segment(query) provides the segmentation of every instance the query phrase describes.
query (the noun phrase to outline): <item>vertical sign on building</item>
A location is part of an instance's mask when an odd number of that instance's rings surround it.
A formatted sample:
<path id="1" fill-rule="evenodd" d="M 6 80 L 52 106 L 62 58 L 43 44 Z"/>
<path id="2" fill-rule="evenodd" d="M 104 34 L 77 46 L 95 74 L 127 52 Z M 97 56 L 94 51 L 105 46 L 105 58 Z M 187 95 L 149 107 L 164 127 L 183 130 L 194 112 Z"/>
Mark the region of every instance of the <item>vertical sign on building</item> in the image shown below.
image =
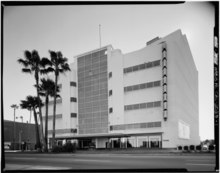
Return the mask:
<path id="1" fill-rule="evenodd" d="M 168 104 L 167 99 L 167 52 L 166 43 L 162 43 L 162 75 L 163 91 L 163 117 L 165 121 L 167 120 L 168 116 L 167 109 L 168 105 L 166 104 Z"/>

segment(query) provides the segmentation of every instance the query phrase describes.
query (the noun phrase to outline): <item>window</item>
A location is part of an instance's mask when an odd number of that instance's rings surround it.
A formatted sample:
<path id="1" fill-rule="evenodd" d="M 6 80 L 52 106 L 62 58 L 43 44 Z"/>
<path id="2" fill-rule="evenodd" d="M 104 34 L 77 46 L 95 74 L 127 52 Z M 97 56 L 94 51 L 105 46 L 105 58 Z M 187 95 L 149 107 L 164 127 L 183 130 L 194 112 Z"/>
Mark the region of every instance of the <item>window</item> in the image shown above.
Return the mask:
<path id="1" fill-rule="evenodd" d="M 160 107 L 161 105 L 161 101 L 156 101 L 158 102 L 154 102 L 154 107 Z"/>
<path id="2" fill-rule="evenodd" d="M 75 113 L 71 113 L 71 118 L 76 118 L 77 116 L 77 114 Z"/>
<path id="3" fill-rule="evenodd" d="M 112 90 L 109 91 L 109 96 L 113 95 L 112 94 Z"/>
<path id="4" fill-rule="evenodd" d="M 146 103 L 142 103 L 141 105 L 140 103 L 140 109 L 142 109 L 146 108 Z"/>
<path id="5" fill-rule="evenodd" d="M 147 68 L 151 68 L 152 66 L 152 62 L 148 62 L 146 65 Z"/>
<path id="6" fill-rule="evenodd" d="M 138 71 L 139 66 L 137 65 L 135 66 L 133 66 L 133 72 L 136 71 Z"/>
<path id="7" fill-rule="evenodd" d="M 113 112 L 113 108 L 109 108 L 109 113 L 112 113 Z"/>
<path id="8" fill-rule="evenodd" d="M 76 82 L 70 82 L 70 86 L 75 86 L 76 88 Z"/>
<path id="9" fill-rule="evenodd" d="M 109 72 L 109 78 L 113 77 L 112 76 L 112 72 Z"/>
<path id="10" fill-rule="evenodd" d="M 149 88 L 153 87 L 153 82 L 149 82 L 148 84 L 147 82 L 147 88 Z"/>
<path id="11" fill-rule="evenodd" d="M 133 88 L 133 90 L 139 90 L 139 85 L 134 85 Z"/>
<path id="12" fill-rule="evenodd" d="M 71 97 L 70 100 L 72 102 L 77 102 L 77 98 L 73 97 Z"/>
<path id="13" fill-rule="evenodd" d="M 157 86 L 160 86 L 160 81 L 155 81 L 154 84 L 155 88 Z"/>
<path id="14" fill-rule="evenodd" d="M 160 60 L 155 61 L 153 62 L 153 66 L 159 66 L 160 64 Z"/>
<path id="15" fill-rule="evenodd" d="M 130 68 L 127 68 L 127 73 L 132 72 L 132 67 L 128 67 Z"/>
<path id="16" fill-rule="evenodd" d="M 139 68 L 140 70 L 145 69 L 145 64 L 141 64 L 140 66 L 139 64 Z"/>

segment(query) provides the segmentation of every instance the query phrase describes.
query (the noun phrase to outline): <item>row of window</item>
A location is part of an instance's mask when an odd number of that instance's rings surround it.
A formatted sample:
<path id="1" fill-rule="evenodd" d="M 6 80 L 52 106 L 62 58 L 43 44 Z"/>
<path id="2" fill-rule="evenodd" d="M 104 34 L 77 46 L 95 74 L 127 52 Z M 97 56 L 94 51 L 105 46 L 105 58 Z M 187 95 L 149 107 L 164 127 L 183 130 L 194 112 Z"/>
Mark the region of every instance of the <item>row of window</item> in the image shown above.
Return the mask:
<path id="1" fill-rule="evenodd" d="M 85 83 L 83 82 L 88 81 L 94 83 L 95 81 L 96 80 L 103 81 L 103 78 L 106 79 L 105 81 L 107 81 L 107 73 L 106 71 L 101 72 L 101 73 L 97 71 L 90 71 L 84 75 L 83 73 L 80 75 L 78 75 L 79 80 L 80 78 L 79 82 L 79 86 L 81 83 Z"/>
<path id="2" fill-rule="evenodd" d="M 97 100 L 93 102 L 91 102 L 79 103 L 79 108 L 94 107 L 101 107 L 107 105 L 108 105 L 108 104 L 107 100 L 102 100 L 104 101 L 100 100 L 102 101 Z"/>
<path id="3" fill-rule="evenodd" d="M 79 64 L 78 69 L 78 73 L 80 73 L 88 69 L 91 70 L 92 69 L 101 68 L 105 66 L 107 69 L 107 58 L 106 60 L 104 59 L 100 60 L 102 61 L 93 62 L 95 63 L 89 62 L 84 63 L 86 64 Z"/>
<path id="4" fill-rule="evenodd" d="M 88 67 L 83 70 L 84 69 L 78 70 L 78 77 L 89 77 L 87 76 L 92 77 L 90 76 L 95 75 L 101 73 L 107 72 L 107 64 L 104 65 L 100 67 L 99 66 L 97 67 L 93 66 L 95 67 Z"/>
<path id="5" fill-rule="evenodd" d="M 139 65 L 133 66 L 126 68 L 124 68 L 124 72 L 125 74 L 128 73 L 137 71 L 153 67 L 159 66 L 160 64 L 160 60 L 155 60 L 157 61 L 147 62 L 149 63 L 144 63 Z"/>
<path id="6" fill-rule="evenodd" d="M 94 101 L 97 100 L 106 100 L 108 96 L 108 93 L 104 94 L 98 95 L 95 96 L 91 95 L 92 96 L 86 95 L 82 95 L 80 96 L 79 94 L 79 96 L 81 100 L 84 99 L 84 102 L 93 102 L 94 99 Z M 81 101 L 80 102 L 81 104 Z"/>
<path id="7" fill-rule="evenodd" d="M 57 99 L 56 102 L 56 104 L 62 103 L 62 99 Z M 54 103 L 54 101 L 52 100 L 48 102 L 48 105 L 53 105 Z"/>
<path id="8" fill-rule="evenodd" d="M 94 128 L 96 129 L 92 128 L 85 129 L 81 128 L 83 129 L 79 129 L 79 134 L 89 134 L 104 133 L 108 133 L 108 128 L 104 127 L 103 128 L 99 127 L 101 128 Z"/>
<path id="9" fill-rule="evenodd" d="M 91 113 L 100 112 L 104 111 L 108 109 L 108 105 L 106 103 L 106 105 L 94 107 L 79 107 L 79 113 L 85 114 L 86 113 Z"/>
<path id="10" fill-rule="evenodd" d="M 124 87 L 124 92 L 134 91 L 137 90 L 142 89 L 155 87 L 160 86 L 160 83 L 162 82 L 158 81 L 153 81 L 155 82 L 151 82 L 139 84 L 130 86 Z"/>
<path id="11" fill-rule="evenodd" d="M 143 109 L 147 108 L 160 107 L 161 105 L 161 101 L 156 101 L 154 102 L 150 102 L 137 104 L 127 105 L 124 106 L 124 110 L 126 111 L 130 110 Z"/>
<path id="12" fill-rule="evenodd" d="M 114 125 L 110 126 L 110 129 L 111 131 L 116 130 L 128 130 L 133 129 L 148 128 L 161 127 L 161 122 L 159 121 L 157 122 L 140 123 L 126 124 L 118 125 Z"/>
<path id="13" fill-rule="evenodd" d="M 79 113 L 79 121 L 82 120 L 81 118 L 85 119 L 83 118 L 90 118 L 94 119 L 95 118 L 99 118 L 108 116 L 108 112 L 106 111 L 99 111 L 101 112 L 96 112 L 90 113 L 92 112 L 86 113 Z"/>
<path id="14" fill-rule="evenodd" d="M 107 60 L 107 56 L 105 52 L 107 51 L 105 50 L 101 50 L 103 51 L 100 51 L 90 54 L 80 57 L 76 60 L 78 60 L 78 63 L 84 63 L 88 61 L 100 61 L 101 59 L 105 59 L 106 58 Z"/>
<path id="15" fill-rule="evenodd" d="M 55 132 L 56 134 L 69 133 L 77 133 L 77 129 L 56 129 Z M 48 134 L 52 134 L 53 130 L 48 130 Z"/>

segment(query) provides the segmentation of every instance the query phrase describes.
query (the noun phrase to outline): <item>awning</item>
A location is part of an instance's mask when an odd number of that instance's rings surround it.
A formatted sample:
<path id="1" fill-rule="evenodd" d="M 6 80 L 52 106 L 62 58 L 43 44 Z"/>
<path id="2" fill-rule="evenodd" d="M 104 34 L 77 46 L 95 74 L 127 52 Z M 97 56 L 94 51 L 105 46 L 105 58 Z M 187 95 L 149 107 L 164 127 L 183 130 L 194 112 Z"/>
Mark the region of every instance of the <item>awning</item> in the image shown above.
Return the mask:
<path id="1" fill-rule="evenodd" d="M 56 139 L 79 139 L 94 138 L 107 138 L 116 137 L 114 138 L 119 137 L 130 137 L 130 135 L 121 133 L 114 133 L 110 134 L 96 134 L 84 135 L 68 136 L 64 136 L 56 137 Z"/>

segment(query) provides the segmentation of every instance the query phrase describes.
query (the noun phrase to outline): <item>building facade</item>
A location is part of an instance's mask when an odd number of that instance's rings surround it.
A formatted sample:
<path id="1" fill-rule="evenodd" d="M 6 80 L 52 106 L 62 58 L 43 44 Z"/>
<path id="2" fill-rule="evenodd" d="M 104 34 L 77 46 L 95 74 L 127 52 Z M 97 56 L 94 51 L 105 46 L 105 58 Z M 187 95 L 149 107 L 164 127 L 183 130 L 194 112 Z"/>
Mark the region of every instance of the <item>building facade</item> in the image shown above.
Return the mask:
<path id="1" fill-rule="evenodd" d="M 61 99 L 57 100 L 56 125 L 56 138 L 59 144 L 68 141 L 76 142 L 79 148 L 89 148 L 91 145 L 97 148 L 123 148 L 134 147 L 157 148 L 175 148 L 179 145 L 197 145 L 200 143 L 199 132 L 198 89 L 198 73 L 185 35 L 182 35 L 181 31 L 178 30 L 162 38 L 158 37 L 148 42 L 144 48 L 124 55 L 119 49 L 115 49 L 110 45 L 76 56 L 74 63 L 70 64 L 71 71 L 60 77 L 59 82 L 61 89 Z M 52 137 L 52 108 L 53 102 L 50 102 L 49 111 L 49 137 Z"/>

